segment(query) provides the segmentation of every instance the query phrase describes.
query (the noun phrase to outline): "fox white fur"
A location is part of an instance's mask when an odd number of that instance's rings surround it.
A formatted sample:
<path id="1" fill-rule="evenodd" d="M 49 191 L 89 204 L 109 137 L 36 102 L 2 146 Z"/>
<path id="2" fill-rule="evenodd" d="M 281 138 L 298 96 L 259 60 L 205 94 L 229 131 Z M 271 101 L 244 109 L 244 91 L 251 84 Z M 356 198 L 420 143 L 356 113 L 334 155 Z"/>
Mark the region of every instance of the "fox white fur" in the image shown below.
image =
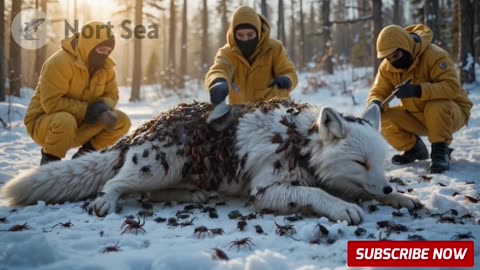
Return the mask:
<path id="1" fill-rule="evenodd" d="M 238 117 L 235 129 L 233 148 L 237 157 L 249 155 L 242 167 L 237 163 L 235 181 L 224 178 L 216 188 L 217 193 L 229 196 L 240 196 L 251 200 L 255 209 L 270 209 L 286 215 L 306 207 L 318 216 L 325 216 L 334 221 L 345 220 L 350 224 L 361 223 L 364 214 L 362 208 L 352 202 L 374 199 L 397 208 L 405 207 L 411 209 L 420 205 L 420 201 L 414 197 L 393 192 L 386 179 L 384 168 L 387 146 L 379 131 L 380 112 L 377 106 L 371 106 L 362 115 L 363 121 L 353 121 L 344 117 L 331 108 L 309 106 L 293 115 L 288 105 L 283 104 L 268 112 L 254 109 Z M 182 169 L 189 160 L 189 156 L 177 154 L 182 145 L 165 146 L 165 142 L 154 140 L 129 147 L 124 154 L 124 162 L 118 170 L 113 169 L 120 159 L 121 149 L 111 148 L 106 151 L 90 153 L 77 159 L 51 163 L 25 172 L 6 183 L 2 191 L 10 205 L 27 205 L 42 201 L 49 203 L 59 203 L 82 200 L 99 194 L 93 204 L 95 213 L 102 217 L 115 210 L 120 195 L 138 192 L 147 192 L 154 201 L 169 200 L 205 202 L 208 192 L 197 187 L 198 175 L 182 175 Z M 304 140 L 298 153 L 307 157 L 306 164 L 292 167 L 288 156 L 283 152 L 278 152 L 278 144 L 272 143 L 272 137 L 279 133 L 284 139 L 291 135 L 287 126 L 280 122 L 286 117 L 295 124 L 295 129 Z M 141 155 L 150 149 L 156 149 L 165 154 L 161 165 L 155 155 Z M 142 173 L 142 168 L 149 168 L 148 173 Z M 312 133 L 312 124 L 317 128 Z"/>

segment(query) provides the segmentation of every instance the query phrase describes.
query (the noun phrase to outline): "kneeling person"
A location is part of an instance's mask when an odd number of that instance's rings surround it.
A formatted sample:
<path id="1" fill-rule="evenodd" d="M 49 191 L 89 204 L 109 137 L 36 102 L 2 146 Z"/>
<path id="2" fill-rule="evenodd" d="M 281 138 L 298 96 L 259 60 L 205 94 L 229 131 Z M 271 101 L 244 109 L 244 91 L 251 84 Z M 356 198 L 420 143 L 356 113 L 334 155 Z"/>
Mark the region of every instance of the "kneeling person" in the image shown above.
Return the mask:
<path id="1" fill-rule="evenodd" d="M 449 148 L 453 138 L 453 133 L 464 127 L 469 118 L 471 109 L 473 105 L 466 93 L 462 88 L 454 65 L 449 54 L 441 48 L 431 43 L 432 39 L 432 32 L 427 26 L 418 24 L 404 28 L 394 25 L 386 27 L 380 32 L 377 42 L 377 57 L 384 59 L 380 66 L 366 103 L 375 103 L 379 105 L 396 89 L 395 96 L 401 100 L 401 105 L 389 108 L 383 108 L 382 117 L 382 133 L 386 140 L 397 150 L 404 153 L 392 157 L 392 164 L 407 164 L 415 161 L 428 159 L 428 150 L 419 136 L 427 136 L 432 145 L 430 171 L 435 174 L 450 169 L 450 155 L 453 149 Z M 411 83 L 402 83 L 410 80 Z"/>
<path id="2" fill-rule="evenodd" d="M 109 56 L 115 45 L 115 40 L 113 34 L 107 26 L 100 22 L 92 21 L 82 28 L 82 32 L 61 41 L 62 48 L 49 58 L 43 65 L 38 84 L 30 103 L 24 120 L 28 133 L 36 143 L 42 147 L 42 154 L 41 165 L 64 158 L 69 149 L 82 146 L 74 156 L 74 158 L 82 155 L 90 151 L 101 150 L 111 145 L 127 133 L 131 125 L 129 117 L 124 113 L 115 109 L 119 96 L 114 67 L 115 63 Z M 94 33 L 83 33 L 93 29 Z"/>

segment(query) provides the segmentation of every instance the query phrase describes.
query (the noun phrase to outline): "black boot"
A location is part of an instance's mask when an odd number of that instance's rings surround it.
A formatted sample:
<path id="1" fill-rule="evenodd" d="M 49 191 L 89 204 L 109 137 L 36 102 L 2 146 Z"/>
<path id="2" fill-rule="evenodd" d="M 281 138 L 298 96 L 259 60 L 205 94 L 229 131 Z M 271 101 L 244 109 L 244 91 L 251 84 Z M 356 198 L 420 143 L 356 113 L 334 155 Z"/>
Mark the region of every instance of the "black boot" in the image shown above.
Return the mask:
<path id="1" fill-rule="evenodd" d="M 90 142 L 88 142 L 82 146 L 72 157 L 72 159 L 74 159 L 84 155 L 90 152 L 93 152 L 97 150 L 92 146 Z"/>
<path id="2" fill-rule="evenodd" d="M 40 165 L 44 165 L 49 163 L 52 162 L 59 161 L 62 159 L 58 157 L 47 153 L 44 153 L 42 148 L 41 152 L 42 156 L 41 160 Z"/>
<path id="3" fill-rule="evenodd" d="M 451 153 L 453 152 L 453 149 L 448 147 L 449 146 L 445 143 L 433 143 L 432 146 L 431 156 L 430 173 L 441 173 L 445 171 L 449 170 L 450 166 Z"/>
<path id="4" fill-rule="evenodd" d="M 394 155 L 392 158 L 392 163 L 396 165 L 401 165 L 411 163 L 417 160 L 424 160 L 428 159 L 428 151 L 425 145 L 421 139 L 417 135 L 417 140 L 414 146 L 409 150 L 400 155 Z"/>

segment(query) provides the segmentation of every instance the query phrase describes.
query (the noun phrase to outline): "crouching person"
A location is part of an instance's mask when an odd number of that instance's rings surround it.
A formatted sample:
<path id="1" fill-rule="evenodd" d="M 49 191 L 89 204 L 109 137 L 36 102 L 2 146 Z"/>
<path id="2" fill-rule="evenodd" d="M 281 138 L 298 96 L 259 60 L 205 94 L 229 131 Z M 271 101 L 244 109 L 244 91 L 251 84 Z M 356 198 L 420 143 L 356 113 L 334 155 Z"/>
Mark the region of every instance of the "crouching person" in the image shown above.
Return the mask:
<path id="1" fill-rule="evenodd" d="M 114 68 L 115 62 L 109 57 L 115 45 L 113 33 L 106 25 L 100 22 L 93 21 L 84 26 L 81 32 L 61 41 L 62 48 L 49 58 L 43 65 L 37 86 L 28 108 L 24 121 L 27 131 L 34 141 L 42 147 L 41 165 L 64 158 L 69 149 L 82 146 L 72 158 L 75 158 L 89 152 L 103 149 L 111 145 L 127 133 L 131 125 L 129 117 L 124 113 L 114 108 L 118 101 L 119 95 Z"/>
<path id="2" fill-rule="evenodd" d="M 404 153 L 393 156 L 392 163 L 399 165 L 406 164 L 419 160 L 425 160 L 429 157 L 427 148 L 419 136 L 427 136 L 431 144 L 431 154 L 430 173 L 440 173 L 449 169 L 452 149 L 448 147 L 453 139 L 453 133 L 465 126 L 469 118 L 471 109 L 473 105 L 460 83 L 455 66 L 447 52 L 432 43 L 432 32 L 427 26 L 419 24 L 404 28 L 394 25 L 386 27 L 381 31 L 377 40 L 377 57 L 383 59 L 368 97 L 367 104 L 373 103 L 380 104 L 395 90 L 395 96 L 401 100 L 401 105 L 389 108 L 383 108 L 382 116 L 382 133 L 386 140 L 397 150 Z"/>

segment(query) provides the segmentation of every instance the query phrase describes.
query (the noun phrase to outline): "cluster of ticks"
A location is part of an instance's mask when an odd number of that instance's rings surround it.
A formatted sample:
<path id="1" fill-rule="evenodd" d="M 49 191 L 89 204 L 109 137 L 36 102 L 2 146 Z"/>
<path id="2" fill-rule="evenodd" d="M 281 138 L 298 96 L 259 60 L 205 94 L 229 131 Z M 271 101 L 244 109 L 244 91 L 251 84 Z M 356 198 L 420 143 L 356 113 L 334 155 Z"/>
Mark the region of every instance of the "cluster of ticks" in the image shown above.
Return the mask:
<path id="1" fill-rule="evenodd" d="M 194 222 L 198 218 L 194 216 L 195 212 L 205 215 L 212 219 L 219 218 L 217 207 L 226 205 L 225 201 L 209 205 L 197 204 L 186 204 L 183 209 L 175 212 L 174 216 L 168 218 L 156 217 L 152 204 L 142 198 L 138 201 L 143 209 L 135 215 L 125 216 L 123 222 L 120 226 L 120 235 L 127 233 L 137 234 L 147 232 L 144 227 L 146 218 L 153 218 L 153 222 L 166 224 L 170 228 L 180 228 L 193 227 L 193 234 L 198 240 L 224 234 L 224 228 L 211 228 L 201 225 L 196 226 Z M 408 233 L 407 239 L 418 241 L 429 240 L 415 233 L 425 228 L 412 228 L 394 221 L 394 219 L 403 217 L 408 214 L 398 211 L 392 211 L 392 220 L 377 221 L 378 237 L 361 227 L 357 227 L 354 233 L 359 238 L 386 240 L 393 234 Z M 428 211 L 423 211 L 424 215 L 415 210 L 408 213 L 412 218 L 428 217 L 435 218 L 437 223 L 465 224 L 464 220 L 477 220 L 471 213 L 460 215 L 456 209 L 450 209 L 442 213 L 432 213 Z M 242 215 L 237 209 L 228 213 L 228 219 L 237 220 L 236 229 L 240 231 L 247 231 L 249 222 L 267 215 L 277 215 L 274 211 L 267 209 Z M 274 220 L 275 232 L 278 236 L 284 236 L 300 242 L 295 236 L 296 230 L 293 223 L 303 220 L 305 216 L 300 213 L 283 218 L 284 225 L 279 224 Z M 323 225 L 318 223 L 315 227 L 317 237 L 309 244 L 332 244 L 336 238 L 329 237 L 330 231 Z M 255 245 L 251 236 L 229 242 L 228 249 L 234 248 L 238 251 L 242 248 L 252 249 Z M 34 229 L 26 222 L 22 224 L 16 224 L 5 230 L 0 230 L 4 232 L 18 232 Z M 217 260 L 230 260 L 226 252 L 218 248 L 213 248 L 212 259 Z M 47 229 L 43 229 L 43 233 L 53 231 L 56 227 L 65 228 L 71 228 L 75 225 L 69 220 L 65 222 L 60 222 Z M 475 239 L 472 232 L 463 232 L 452 235 L 451 240 Z M 104 247 L 98 252 L 105 253 L 122 251 L 118 241 L 113 245 Z M 87 201 L 77 206 L 90 215 L 93 214 L 91 203 Z M 265 231 L 259 224 L 252 226 L 258 235 L 266 235 Z M 389 181 L 399 186 L 407 186 L 401 178 L 393 178 Z M 379 210 L 378 205 L 372 204 L 367 207 L 368 213 L 373 213 Z M 479 198 L 464 196 L 467 203 L 478 203 Z M 10 223 L 7 217 L 0 217 L 0 224 L 6 224 Z M 164 202 L 163 207 L 173 207 L 173 202 Z M 431 181 L 428 176 L 420 176 L 421 181 Z M 410 192 L 413 190 L 407 189 L 399 192 Z M 13 214 L 18 211 L 14 209 L 9 212 Z M 100 230 L 100 236 L 103 237 L 104 232 Z M 452 194 L 453 197 L 460 194 Z M 480 225 L 480 219 L 476 222 Z M 344 233 L 339 230 L 340 235 Z"/>

